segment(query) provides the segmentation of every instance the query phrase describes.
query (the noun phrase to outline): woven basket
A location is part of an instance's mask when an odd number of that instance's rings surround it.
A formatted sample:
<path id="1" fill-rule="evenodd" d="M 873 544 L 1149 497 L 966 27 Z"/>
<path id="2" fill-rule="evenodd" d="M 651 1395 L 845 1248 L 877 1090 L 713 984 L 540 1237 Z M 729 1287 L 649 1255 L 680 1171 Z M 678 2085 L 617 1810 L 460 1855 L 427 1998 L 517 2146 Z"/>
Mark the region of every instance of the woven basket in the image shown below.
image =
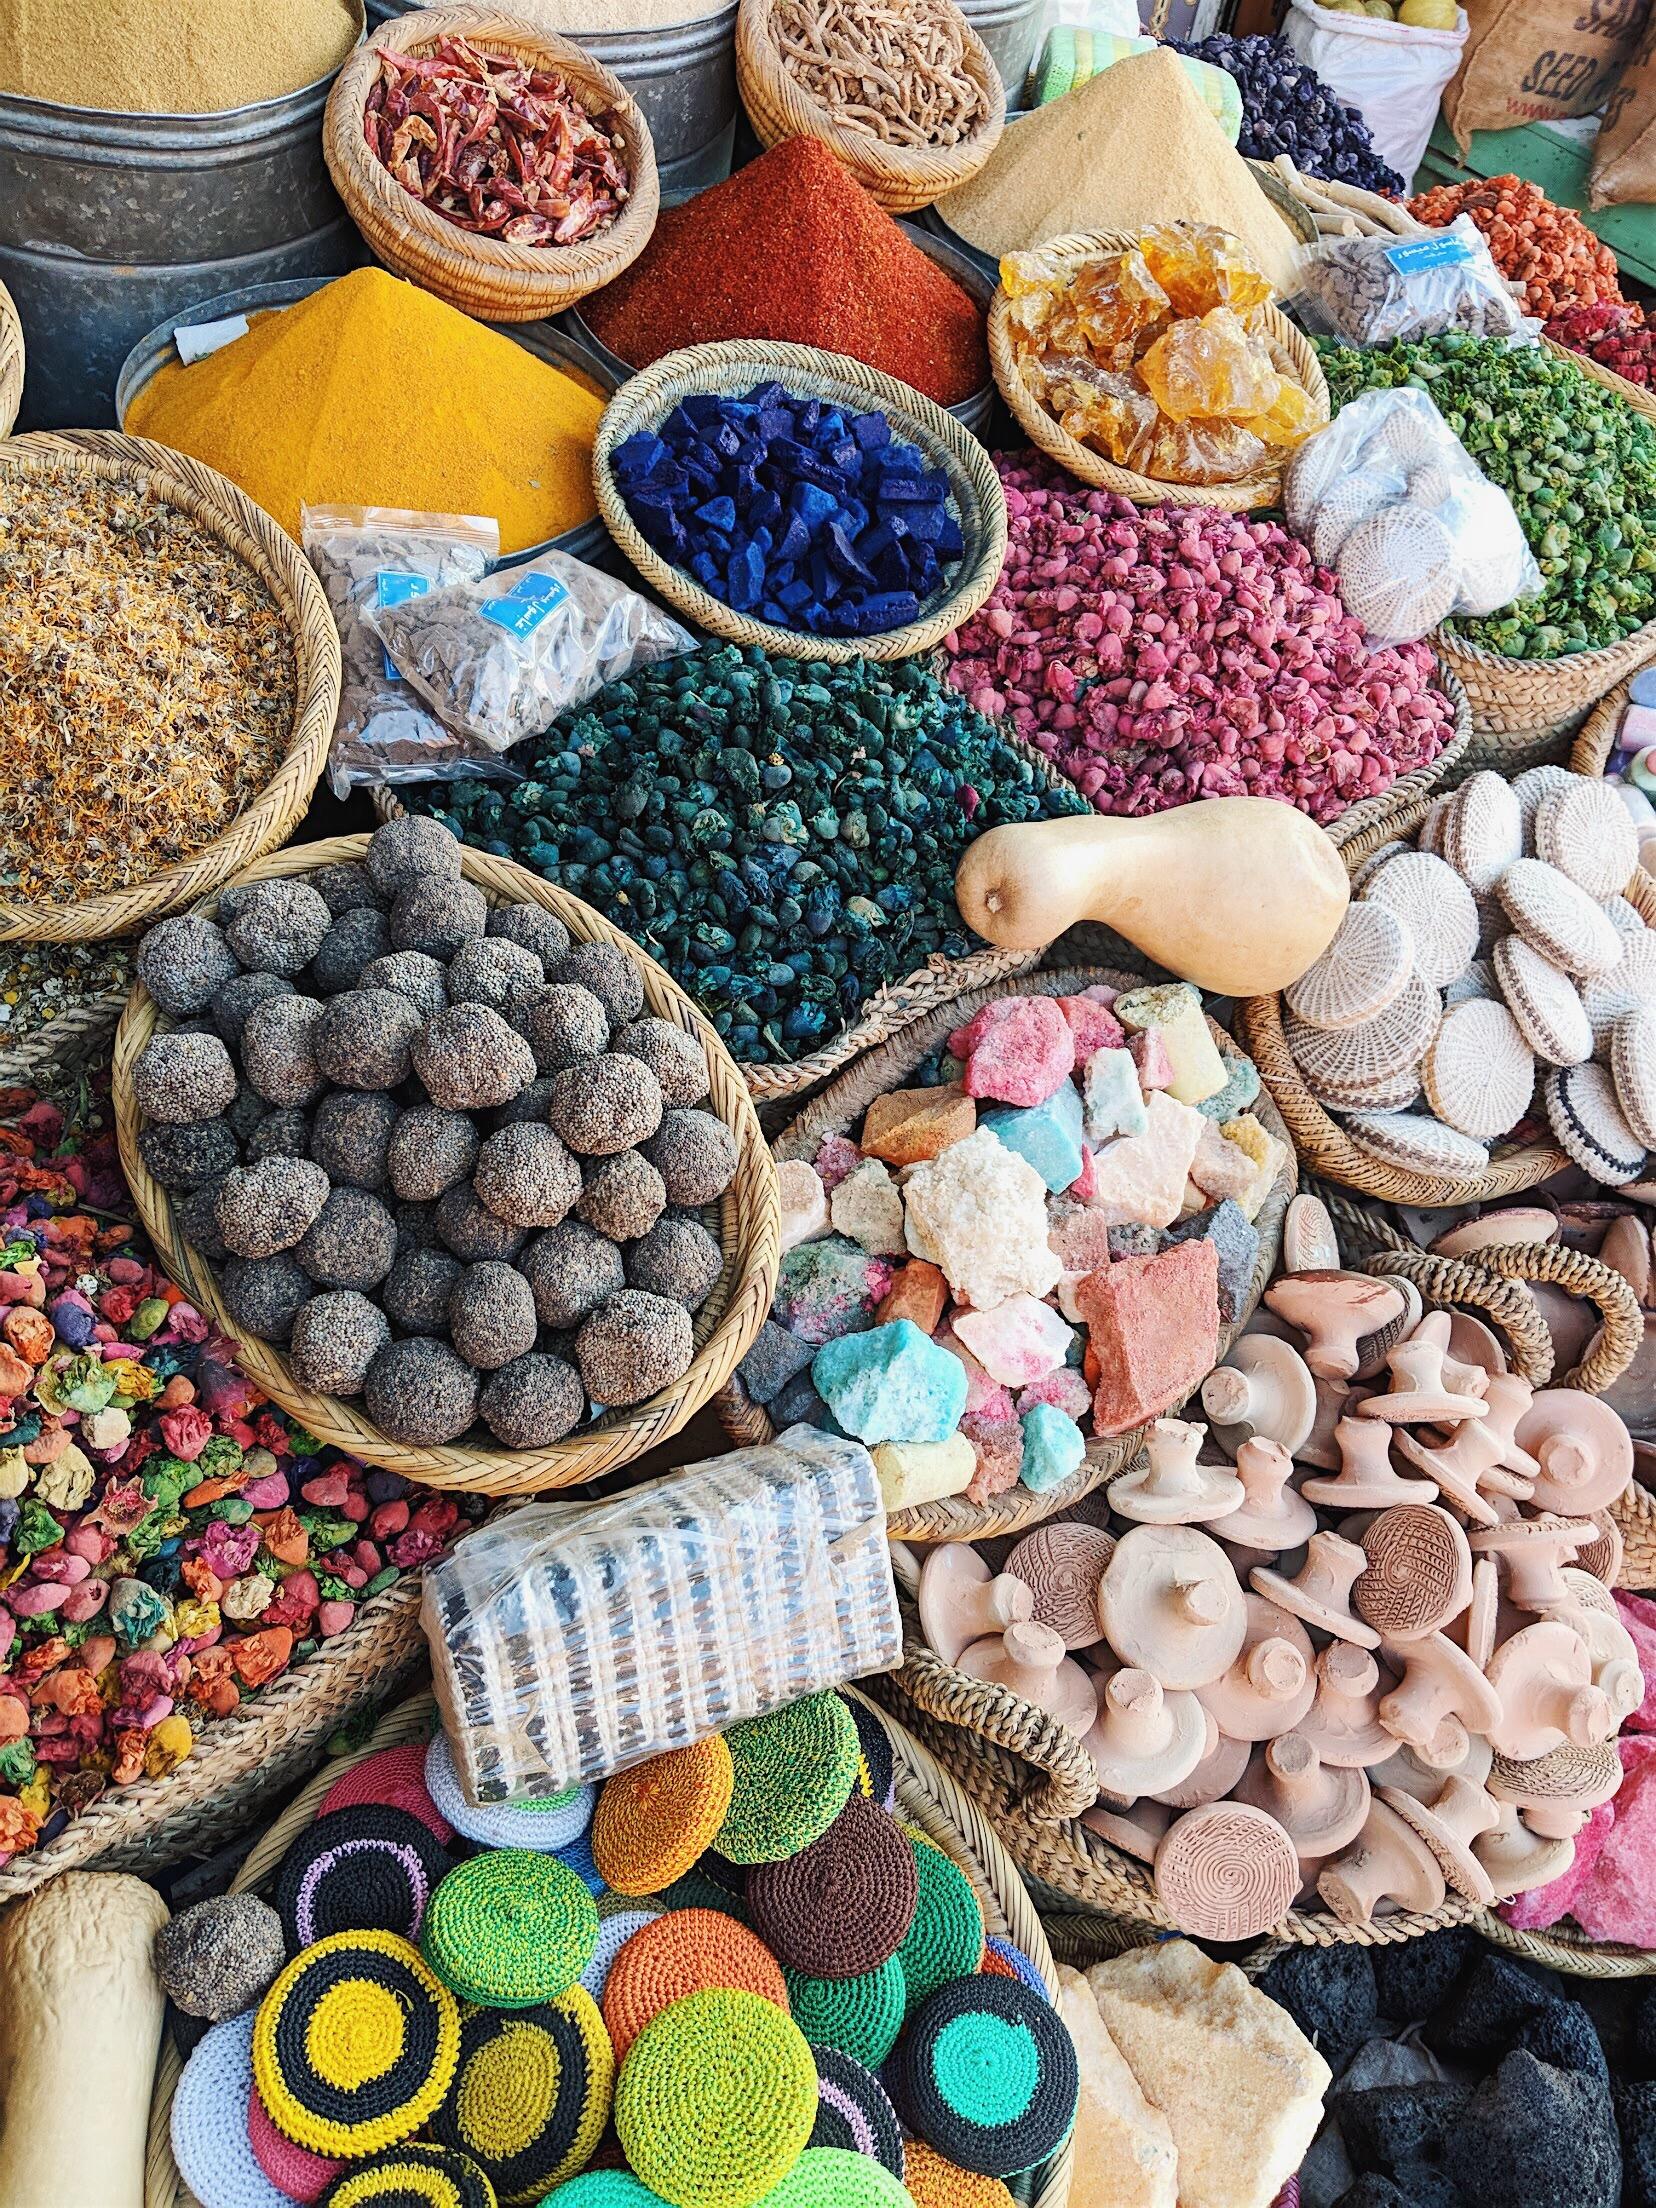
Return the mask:
<path id="1" fill-rule="evenodd" d="M 744 109 L 762 149 L 797 136 L 823 141 L 882 209 L 904 215 L 927 206 L 965 185 L 984 167 L 999 140 L 1006 118 L 1005 90 L 995 60 L 968 22 L 962 21 L 967 71 L 983 93 L 984 110 L 968 139 L 955 146 L 917 147 L 888 143 L 868 131 L 847 126 L 788 73 L 771 31 L 771 0 L 742 0 L 737 19 L 735 48 L 738 87 Z"/>
<path id="2" fill-rule="evenodd" d="M 340 70 L 324 115 L 323 149 L 333 183 L 371 250 L 388 268 L 480 320 L 523 323 L 548 318 L 619 276 L 642 251 L 653 230 L 659 209 L 659 181 L 650 130 L 636 102 L 616 76 L 575 44 L 535 25 L 532 9 L 520 16 L 481 4 L 413 10 L 382 25 Z M 558 71 L 590 112 L 613 111 L 630 177 L 630 196 L 610 227 L 570 246 L 532 247 L 467 232 L 424 204 L 398 182 L 368 146 L 363 127 L 365 104 L 382 71 L 382 53 L 418 53 L 445 36 L 463 37 L 490 55 L 515 56 Z"/>
<path id="3" fill-rule="evenodd" d="M 190 516 L 244 559 L 270 591 L 289 629 L 295 653 L 296 701 L 290 748 L 273 778 L 227 830 L 189 857 L 124 889 L 62 902 L 28 902 L 0 895 L 0 940 L 86 941 L 127 934 L 215 892 L 226 880 L 290 836 L 305 812 L 324 764 L 338 709 L 341 674 L 338 635 L 320 584 L 296 544 L 274 521 L 217 471 L 159 445 L 110 431 L 76 431 L 24 436 L 0 443 L 0 469 L 41 476 L 65 470 L 141 488 Z"/>
<path id="4" fill-rule="evenodd" d="M 1099 966 L 1044 972 L 960 994 L 947 1005 L 914 1020 L 836 1079 L 776 1140 L 773 1151 L 779 1161 L 813 1159 L 824 1135 L 849 1133 L 876 1097 L 903 1084 L 958 1026 L 996 997 L 1025 994 L 1073 995 L 1098 982 L 1124 989 L 1141 986 L 1142 977 Z M 1070 1507 L 1136 1459 L 1148 1428 L 1088 1443 L 1084 1465 L 1060 1487 L 1038 1495 L 1020 1485 L 980 1506 L 955 1497 L 891 1515 L 891 1537 L 916 1543 L 973 1540 L 1018 1532 Z M 1271 1134 L 1289 1146 L 1290 1155 L 1256 1221 L 1261 1247 L 1243 1313 L 1234 1326 L 1220 1330 L 1220 1355 L 1246 1323 L 1274 1270 L 1285 1210 L 1297 1183 L 1288 1132 L 1264 1095 L 1254 1108 Z M 733 1442 L 746 1446 L 768 1442 L 776 1431 L 765 1409 L 752 1401 L 738 1377 L 733 1377 L 716 1398 L 717 1415 Z M 1224 1033 L 1209 1021 L 1216 1038 Z"/>
<path id="5" fill-rule="evenodd" d="M 76 1003 L 22 1041 L 0 1040 L 0 1087 L 29 1086 L 48 1076 L 77 1070 L 108 1051 L 126 1002 L 126 993 L 117 991 L 88 998 Z"/>
<path id="6" fill-rule="evenodd" d="M 1235 513 L 1277 505 L 1281 499 L 1281 464 L 1239 481 L 1200 487 L 1158 480 L 1116 465 L 1066 431 L 1026 385 L 1013 354 L 1010 326 L 1010 302 L 1003 287 L 998 287 L 990 309 L 987 340 L 996 385 L 1023 430 L 1034 444 L 1082 482 L 1117 493 L 1140 505 L 1216 508 Z M 1317 427 L 1329 420 L 1330 403 L 1326 382 L 1312 344 L 1274 305 L 1261 309 L 1260 331 L 1282 355 L 1314 401 Z M 1136 234 L 1114 231 L 1088 234 L 1074 233 L 1049 240 L 1027 258 L 1040 258 L 1056 276 L 1100 252 L 1129 250 L 1136 242 Z"/>
<path id="7" fill-rule="evenodd" d="M 987 1932 L 1008 1937 L 1033 1964 L 1053 1999 L 1059 1994 L 1056 1967 L 1040 1919 L 1011 1858 L 973 1800 L 910 1734 L 889 1722 L 899 1808 L 966 1873 L 982 1904 Z M 321 1800 L 345 1771 L 381 1749 L 429 1739 L 437 1720 L 432 1696 L 423 1693 L 386 1714 L 364 1747 L 327 1763 L 261 1835 L 239 1867 L 229 1889 L 234 1894 L 268 1889 L 288 1847 L 313 1822 Z M 144 2208 L 200 2208 L 177 2172 L 170 2143 L 171 2107 L 183 2066 L 171 2033 L 164 2037 L 153 2090 L 145 2167 Z M 1031 2208 L 1066 2208 L 1071 2186 L 1071 2151 L 1067 2145 L 1035 2179 Z"/>
<path id="8" fill-rule="evenodd" d="M 725 1273 L 695 1319 L 696 1358 L 682 1379 L 643 1404 L 611 1413 L 548 1449 L 512 1450 L 464 1441 L 442 1447 L 416 1448 L 389 1440 L 354 1403 L 315 1394 L 297 1383 L 280 1348 L 244 1335 L 224 1304 L 211 1268 L 178 1234 L 170 1199 L 148 1172 L 137 1149 L 140 1116 L 133 1092 L 133 1067 L 157 1027 L 157 1009 L 146 991 L 136 988 L 117 1034 L 113 1091 L 122 1163 L 142 1220 L 167 1271 L 241 1348 L 241 1362 L 250 1379 L 316 1437 L 368 1463 L 387 1467 L 423 1484 L 502 1496 L 562 1487 L 616 1470 L 677 1433 L 729 1377 L 769 1311 L 779 1258 L 776 1180 L 758 1121 L 736 1067 L 711 1027 L 666 972 L 586 905 L 510 862 L 462 846 L 462 872 L 494 902 L 535 902 L 557 915 L 577 941 L 604 942 L 626 951 L 641 968 L 647 1011 L 692 1035 L 706 1051 L 711 1090 L 708 1106 L 732 1129 L 738 1145 L 738 1173 L 719 1205 Z M 359 835 L 289 848 L 248 871 L 247 880 L 300 876 L 361 857 L 368 839 Z"/>
<path id="9" fill-rule="evenodd" d="M 1623 714 L 1629 701 L 1629 691 L 1632 679 L 1642 669 L 1634 668 L 1600 701 L 1581 728 L 1570 751 L 1568 763 L 1572 771 L 1594 779 L 1603 777 L 1616 746 L 1616 739 Z"/>
<path id="10" fill-rule="evenodd" d="M 888 662 L 912 657 L 939 644 L 983 605 L 997 582 L 1006 553 L 1007 521 L 1004 493 L 987 451 L 955 418 L 914 389 L 851 357 L 780 342 L 741 341 L 690 347 L 668 354 L 627 381 L 610 401 L 599 424 L 592 460 L 599 511 L 615 542 L 653 590 L 690 623 L 710 634 L 800 660 L 842 663 L 858 659 Z M 683 397 L 712 391 L 733 398 L 768 379 L 854 411 L 882 410 L 896 437 L 919 448 L 929 465 L 945 473 L 965 543 L 953 582 L 929 602 L 916 622 L 878 635 L 845 637 L 811 635 L 750 619 L 714 596 L 651 548 L 632 519 L 614 479 L 612 460 L 617 447 L 635 432 L 657 426 Z"/>
<path id="11" fill-rule="evenodd" d="M 24 337 L 20 318 L 11 294 L 0 282 L 0 438 L 9 435 L 20 408 L 25 370 Z"/>

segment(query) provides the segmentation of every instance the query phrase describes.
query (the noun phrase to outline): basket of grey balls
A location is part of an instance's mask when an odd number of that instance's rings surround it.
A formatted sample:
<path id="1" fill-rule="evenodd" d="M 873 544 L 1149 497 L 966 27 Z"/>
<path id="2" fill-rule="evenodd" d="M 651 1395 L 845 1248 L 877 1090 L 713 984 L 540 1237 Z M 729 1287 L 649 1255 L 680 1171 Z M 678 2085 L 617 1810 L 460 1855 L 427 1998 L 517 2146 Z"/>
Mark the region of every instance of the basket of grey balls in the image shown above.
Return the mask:
<path id="1" fill-rule="evenodd" d="M 666 973 L 587 906 L 508 861 L 461 846 L 438 822 L 408 816 L 375 832 L 275 852 L 194 912 L 159 923 L 139 945 L 138 980 L 116 1039 L 113 1092 L 122 1161 L 144 1224 L 170 1274 L 241 1347 L 248 1376 L 322 1442 L 421 1482 L 500 1495 L 550 1489 L 613 1471 L 677 1432 L 729 1377 L 769 1310 L 779 1253 L 775 1174 L 740 1072 L 707 1022 Z"/>

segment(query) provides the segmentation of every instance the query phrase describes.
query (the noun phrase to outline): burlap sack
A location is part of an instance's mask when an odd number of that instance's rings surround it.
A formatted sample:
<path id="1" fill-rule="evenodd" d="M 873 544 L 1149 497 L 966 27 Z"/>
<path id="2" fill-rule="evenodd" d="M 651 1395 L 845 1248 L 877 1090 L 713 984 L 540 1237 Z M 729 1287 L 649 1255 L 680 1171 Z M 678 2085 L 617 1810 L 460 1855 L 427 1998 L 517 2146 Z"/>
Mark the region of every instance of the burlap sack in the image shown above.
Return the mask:
<path id="1" fill-rule="evenodd" d="M 1590 203 L 1594 209 L 1627 202 L 1656 201 L 1656 19 L 1648 19 L 1636 50 L 1608 102 L 1594 151 L 1590 179 Z"/>
<path id="2" fill-rule="evenodd" d="M 1457 73 L 1444 98 L 1443 111 L 1463 154 L 1473 132 L 1587 115 L 1604 103 L 1638 43 L 1649 12 L 1649 0 L 1467 0 L 1472 27 Z"/>

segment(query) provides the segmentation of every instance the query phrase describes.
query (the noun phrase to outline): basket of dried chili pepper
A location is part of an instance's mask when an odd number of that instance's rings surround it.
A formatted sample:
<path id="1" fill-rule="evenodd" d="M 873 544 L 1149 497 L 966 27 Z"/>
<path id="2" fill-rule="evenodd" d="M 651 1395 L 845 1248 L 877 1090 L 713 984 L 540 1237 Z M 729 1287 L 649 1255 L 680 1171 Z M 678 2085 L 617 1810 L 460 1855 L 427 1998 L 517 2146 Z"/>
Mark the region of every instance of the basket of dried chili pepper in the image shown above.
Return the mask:
<path id="1" fill-rule="evenodd" d="M 24 375 L 24 343 L 21 322 L 12 298 L 4 285 L 0 283 L 0 438 L 9 434 L 20 407 Z"/>
<path id="2" fill-rule="evenodd" d="M 660 204 L 657 168 L 648 125 L 619 79 L 578 47 L 522 18 L 479 4 L 417 10 L 386 24 L 342 69 L 325 110 L 324 150 L 333 181 L 364 238 L 385 265 L 468 313 L 493 322 L 533 321 L 557 313 L 622 273 L 649 240 Z"/>

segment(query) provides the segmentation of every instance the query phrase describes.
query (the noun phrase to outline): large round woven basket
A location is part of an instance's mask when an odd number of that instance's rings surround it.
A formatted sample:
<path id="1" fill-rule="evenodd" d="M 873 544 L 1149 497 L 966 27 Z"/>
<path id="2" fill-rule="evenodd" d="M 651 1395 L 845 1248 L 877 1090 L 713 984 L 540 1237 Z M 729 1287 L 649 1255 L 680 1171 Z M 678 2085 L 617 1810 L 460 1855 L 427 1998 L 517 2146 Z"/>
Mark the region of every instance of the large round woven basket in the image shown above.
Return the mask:
<path id="1" fill-rule="evenodd" d="M 553 315 L 619 276 L 648 243 L 659 211 L 659 182 L 652 140 L 643 114 L 619 79 L 581 48 L 537 25 L 531 9 L 520 15 L 483 4 L 413 10 L 386 23 L 353 55 L 337 77 L 324 114 L 323 147 L 332 180 L 364 239 L 384 265 L 479 319 L 500 322 L 534 321 Z M 403 187 L 373 152 L 364 134 L 365 103 L 383 71 L 383 53 L 422 53 L 444 37 L 461 37 L 488 54 L 515 58 L 557 71 L 589 112 L 613 114 L 630 178 L 629 197 L 609 227 L 569 246 L 528 246 L 464 230 L 434 211 Z"/>
<path id="2" fill-rule="evenodd" d="M 148 1172 L 137 1147 L 140 1117 L 133 1090 L 133 1067 L 159 1024 L 156 1006 L 142 986 L 135 987 L 116 1039 L 113 1094 L 122 1162 L 139 1212 L 166 1270 L 229 1336 L 242 1342 L 241 1361 L 250 1378 L 321 1441 L 424 1484 L 501 1496 L 562 1487 L 619 1469 L 680 1431 L 731 1374 L 769 1311 L 778 1263 L 778 1210 L 775 1173 L 740 1073 L 711 1026 L 663 969 L 585 904 L 512 863 L 462 846 L 462 871 L 493 903 L 534 902 L 557 915 L 577 941 L 606 943 L 625 951 L 641 969 L 647 1011 L 690 1034 L 704 1049 L 710 1082 L 708 1106 L 734 1132 L 738 1150 L 737 1176 L 720 1202 L 719 1237 L 726 1257 L 722 1277 L 695 1318 L 695 1359 L 682 1379 L 642 1404 L 610 1412 L 562 1442 L 543 1449 L 513 1450 L 466 1440 L 442 1447 L 414 1447 L 392 1441 L 355 1404 L 315 1394 L 297 1382 L 281 1349 L 244 1335 L 226 1307 L 209 1263 L 180 1236 L 169 1197 Z M 368 839 L 359 835 L 290 848 L 249 869 L 243 880 L 296 877 L 361 857 Z"/>
<path id="3" fill-rule="evenodd" d="M 601 516 L 618 546 L 654 591 L 689 622 L 710 634 L 798 659 L 828 662 L 900 660 L 927 651 L 968 619 L 991 595 L 1006 555 L 1007 521 L 1004 494 L 987 450 L 959 421 L 909 386 L 853 358 L 785 343 L 743 341 L 691 347 L 672 352 L 628 380 L 611 399 L 600 422 L 593 453 L 594 482 Z M 812 635 L 750 619 L 704 589 L 647 543 L 627 508 L 612 472 L 615 449 L 634 433 L 657 427 L 683 398 L 700 392 L 735 397 L 768 380 L 855 412 L 884 411 L 896 438 L 913 445 L 946 477 L 965 545 L 952 580 L 932 596 L 915 622 L 880 634 L 857 636 Z"/>
<path id="4" fill-rule="evenodd" d="M 995 148 L 1005 123 L 1005 92 L 995 60 L 967 21 L 960 21 L 968 73 L 983 95 L 980 119 L 964 141 L 954 146 L 911 146 L 888 142 L 869 131 L 844 125 L 788 72 L 771 27 L 772 0 L 741 0 L 736 29 L 737 80 L 743 106 L 761 147 L 768 148 L 789 137 L 811 137 L 824 142 L 870 195 L 888 212 L 902 215 L 927 206 L 969 182 L 982 169 Z"/>
<path id="5" fill-rule="evenodd" d="M 987 1933 L 1009 1938 L 1030 1960 L 1054 2000 L 1058 1994 L 1057 1970 L 1041 1922 L 1013 1861 L 976 1804 L 908 1731 L 885 1718 L 893 1750 L 899 1810 L 966 1873 L 982 1905 Z M 254 1843 L 231 1882 L 231 1893 L 267 1890 L 289 1846 L 314 1820 L 322 1798 L 347 1770 L 379 1750 L 429 1738 L 437 1725 L 433 1697 L 423 1693 L 386 1714 L 363 1747 L 328 1762 Z M 171 2034 L 164 2038 L 153 2089 L 145 2171 L 144 2208 L 200 2208 L 178 2173 L 170 2142 L 171 2107 L 183 2066 Z M 1071 2186 L 1071 2151 L 1067 2145 L 1033 2180 L 1030 2208 L 1066 2208 Z"/>
<path id="6" fill-rule="evenodd" d="M 1010 302 L 1003 286 L 997 288 L 987 323 L 990 360 L 996 384 L 1016 420 L 1032 442 L 1079 480 L 1125 497 L 1137 504 L 1214 508 L 1241 513 L 1281 503 L 1281 464 L 1239 481 L 1197 486 L 1158 480 L 1115 464 L 1068 433 L 1028 387 L 1015 357 L 1011 339 Z M 1309 340 L 1272 304 L 1260 311 L 1260 331 L 1281 361 L 1311 396 L 1316 410 L 1314 428 L 1329 420 L 1329 394 L 1320 364 Z M 1137 241 L 1133 232 L 1070 233 L 1047 241 L 1023 260 L 1039 260 L 1056 279 L 1080 263 L 1104 253 L 1130 250 Z"/>
<path id="7" fill-rule="evenodd" d="M 189 857 L 123 889 L 77 898 L 67 870 L 62 901 L 26 901 L 0 893 L 0 939 L 85 941 L 126 934 L 216 891 L 226 880 L 291 835 L 307 808 L 325 761 L 338 709 L 341 674 L 338 634 L 320 585 L 296 544 L 275 522 L 218 472 L 160 445 L 109 431 L 76 431 L 21 436 L 0 443 L 0 470 L 45 477 L 65 471 L 134 486 L 187 514 L 241 557 L 270 591 L 293 641 L 296 706 L 288 749 L 274 777 L 228 828 Z"/>
<path id="8" fill-rule="evenodd" d="M 14 301 L 4 284 L 0 282 L 0 438 L 9 435 L 20 408 L 25 368 L 24 337 L 20 318 Z"/>
<path id="9" fill-rule="evenodd" d="M 959 994 L 947 1004 L 915 1019 L 840 1075 L 775 1140 L 776 1160 L 813 1160 L 825 1135 L 850 1133 L 876 1097 L 904 1084 L 956 1027 L 968 1021 L 987 1003 L 1005 995 L 1072 995 L 1100 982 L 1122 990 L 1142 985 L 1142 977 L 1100 966 L 1039 972 Z M 1144 1443 L 1147 1426 L 1121 1436 L 1089 1442 L 1082 1466 L 1059 1487 L 1039 1495 L 1019 1485 L 979 1506 L 957 1496 L 892 1515 L 888 1524 L 891 1537 L 917 1543 L 970 1540 L 1019 1532 L 1071 1506 L 1132 1463 Z M 1269 1132 L 1287 1146 L 1288 1156 L 1257 1218 L 1259 1254 L 1241 1314 L 1233 1325 L 1220 1331 L 1220 1355 L 1245 1325 L 1274 1270 L 1287 1206 L 1298 1182 L 1288 1131 L 1264 1094 L 1253 1108 Z M 727 1433 L 738 1446 L 768 1442 L 776 1431 L 766 1409 L 753 1402 L 736 1376 L 716 1397 L 716 1410 Z M 1210 1020 L 1215 1040 L 1229 1040 Z"/>

